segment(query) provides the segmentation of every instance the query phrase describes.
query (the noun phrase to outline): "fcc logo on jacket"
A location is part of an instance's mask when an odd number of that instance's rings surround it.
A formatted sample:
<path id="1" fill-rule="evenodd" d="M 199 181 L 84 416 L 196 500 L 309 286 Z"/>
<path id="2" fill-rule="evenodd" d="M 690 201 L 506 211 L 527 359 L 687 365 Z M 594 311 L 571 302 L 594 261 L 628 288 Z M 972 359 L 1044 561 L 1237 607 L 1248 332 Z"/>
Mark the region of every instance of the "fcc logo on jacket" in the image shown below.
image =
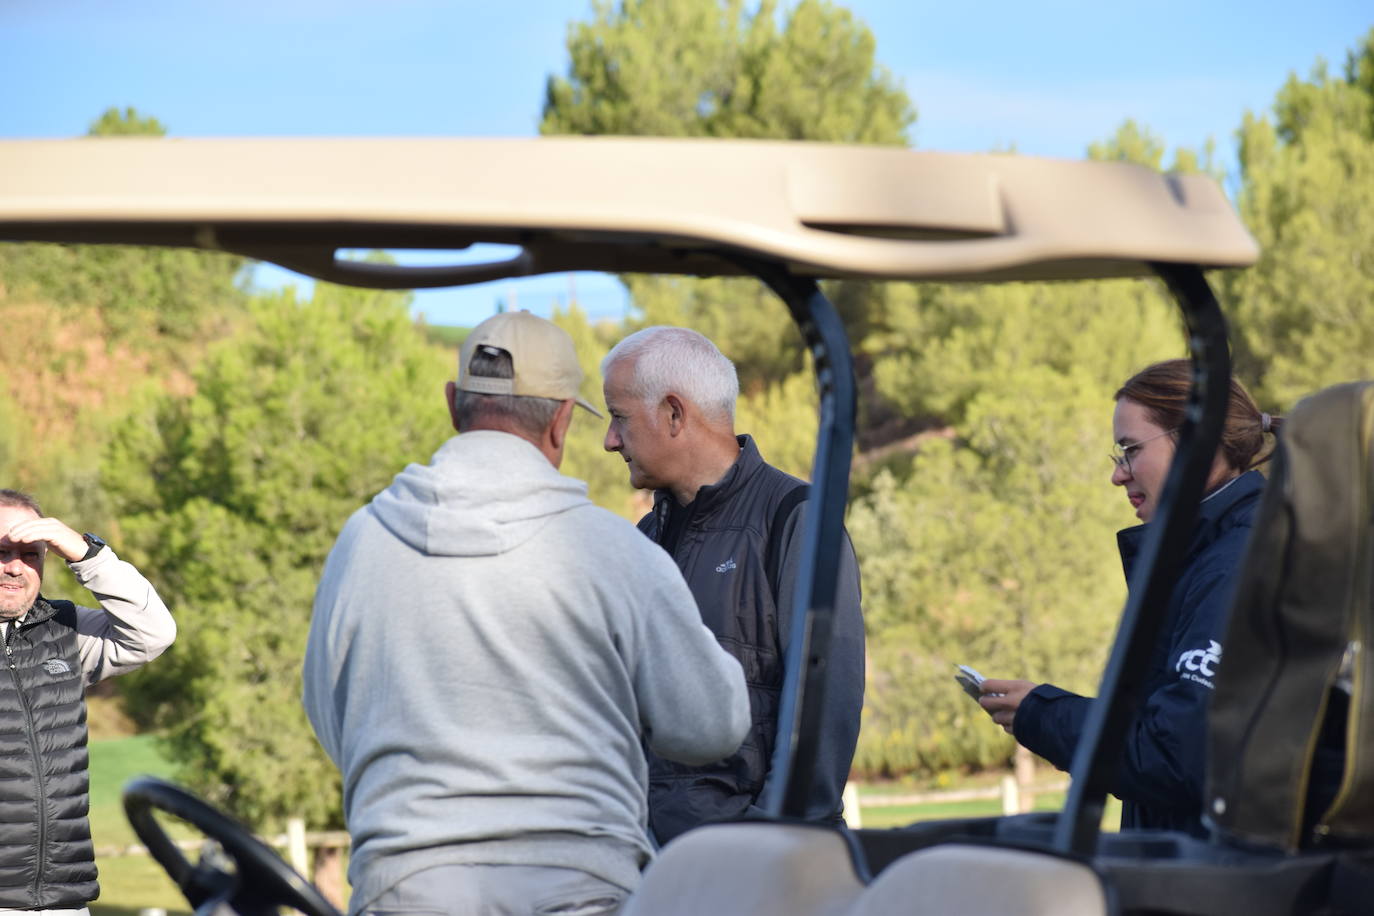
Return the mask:
<path id="1" fill-rule="evenodd" d="M 1214 640 L 1209 640 L 1209 646 L 1204 649 L 1196 649 L 1182 652 L 1176 664 L 1176 670 L 1182 678 L 1196 682 L 1210 689 L 1215 688 L 1212 679 L 1215 675 L 1222 653 L 1222 646 Z"/>

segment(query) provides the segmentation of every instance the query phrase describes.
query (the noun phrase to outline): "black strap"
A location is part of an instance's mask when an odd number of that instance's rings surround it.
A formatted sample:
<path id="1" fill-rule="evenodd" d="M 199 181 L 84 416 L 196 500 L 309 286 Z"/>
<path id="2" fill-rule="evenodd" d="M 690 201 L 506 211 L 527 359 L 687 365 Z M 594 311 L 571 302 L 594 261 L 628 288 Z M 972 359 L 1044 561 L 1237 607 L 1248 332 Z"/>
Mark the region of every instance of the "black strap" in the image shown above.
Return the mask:
<path id="1" fill-rule="evenodd" d="M 777 506 L 766 534 L 767 543 L 765 557 L 765 569 L 775 605 L 778 601 L 780 593 L 780 555 L 782 547 L 782 535 L 788 520 L 797 507 L 808 499 L 810 488 L 808 484 L 799 484 L 785 494 Z"/>

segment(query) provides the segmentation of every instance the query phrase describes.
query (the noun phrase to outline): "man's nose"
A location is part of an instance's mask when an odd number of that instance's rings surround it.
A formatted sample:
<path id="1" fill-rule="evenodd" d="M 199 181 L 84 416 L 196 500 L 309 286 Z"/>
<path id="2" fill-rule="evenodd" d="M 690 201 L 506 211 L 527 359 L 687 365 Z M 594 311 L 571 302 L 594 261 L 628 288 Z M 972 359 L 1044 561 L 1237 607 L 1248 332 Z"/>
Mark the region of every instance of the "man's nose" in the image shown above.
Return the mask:
<path id="1" fill-rule="evenodd" d="M 610 452 L 617 451 L 621 446 L 621 440 L 613 425 L 609 425 L 603 441 L 603 446 L 606 451 Z"/>

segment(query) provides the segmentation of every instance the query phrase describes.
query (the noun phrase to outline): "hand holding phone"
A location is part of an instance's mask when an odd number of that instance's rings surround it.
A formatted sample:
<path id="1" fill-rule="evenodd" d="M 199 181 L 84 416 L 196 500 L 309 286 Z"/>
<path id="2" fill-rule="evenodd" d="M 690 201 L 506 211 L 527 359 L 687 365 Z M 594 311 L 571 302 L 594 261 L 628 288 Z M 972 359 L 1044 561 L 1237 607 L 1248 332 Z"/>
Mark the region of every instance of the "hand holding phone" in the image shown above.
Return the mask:
<path id="1" fill-rule="evenodd" d="M 982 697 L 981 685 L 985 678 L 978 671 L 967 665 L 957 665 L 957 672 L 954 676 L 955 680 L 959 683 L 964 691 L 977 702 Z"/>

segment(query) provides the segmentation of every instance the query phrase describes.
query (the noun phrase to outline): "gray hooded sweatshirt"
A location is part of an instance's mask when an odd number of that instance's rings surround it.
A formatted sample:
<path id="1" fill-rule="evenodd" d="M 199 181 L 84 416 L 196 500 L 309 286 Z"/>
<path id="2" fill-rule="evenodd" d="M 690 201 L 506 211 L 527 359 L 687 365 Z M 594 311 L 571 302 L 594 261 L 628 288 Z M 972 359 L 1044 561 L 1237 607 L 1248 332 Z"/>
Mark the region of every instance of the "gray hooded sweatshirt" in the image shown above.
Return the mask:
<path id="1" fill-rule="evenodd" d="M 349 871 L 355 912 L 405 877 L 430 866 L 453 864 L 543 865 L 578 869 L 631 890 L 652 852 L 647 836 L 647 771 L 641 740 L 661 756 L 699 765 L 735 752 L 749 727 L 749 708 L 741 666 L 715 643 L 672 559 L 628 522 L 590 503 L 584 483 L 561 475 L 530 442 L 499 431 L 474 431 L 449 439 L 428 466 L 411 465 L 346 524 L 329 556 L 315 600 L 304 670 L 304 706 L 322 745 L 343 773 L 345 814 L 353 845 Z"/>

